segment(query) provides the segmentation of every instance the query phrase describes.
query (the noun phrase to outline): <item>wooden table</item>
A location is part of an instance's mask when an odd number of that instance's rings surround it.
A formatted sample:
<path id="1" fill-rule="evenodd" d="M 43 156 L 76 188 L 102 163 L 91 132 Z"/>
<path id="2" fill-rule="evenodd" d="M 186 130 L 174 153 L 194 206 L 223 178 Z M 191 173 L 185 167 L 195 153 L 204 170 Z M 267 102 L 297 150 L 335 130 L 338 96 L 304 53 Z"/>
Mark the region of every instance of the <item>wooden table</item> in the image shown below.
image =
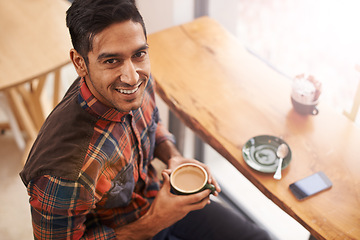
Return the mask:
<path id="1" fill-rule="evenodd" d="M 320 113 L 316 116 L 303 116 L 295 113 L 290 102 L 291 81 L 248 52 L 238 40 L 212 19 L 204 17 L 190 23 L 168 29 L 149 36 L 150 55 L 153 75 L 157 83 L 157 92 L 177 115 L 206 142 L 219 152 L 230 162 L 265 195 L 306 228 L 318 239 L 360 239 L 360 130 L 344 116 L 335 112 L 331 107 L 322 102 L 318 106 Z M 279 181 L 273 179 L 273 174 L 260 173 L 250 168 L 244 161 L 242 155 L 242 146 L 252 137 L 264 134 L 278 136 L 288 143 L 292 151 L 292 162 L 283 172 L 283 178 Z M 333 188 L 303 201 L 296 200 L 289 189 L 289 184 L 320 170 L 326 173 L 333 182 Z"/>
<path id="2" fill-rule="evenodd" d="M 57 103 L 59 99 L 58 91 L 59 87 L 60 71 L 62 67 L 70 62 L 69 51 L 71 44 L 69 35 L 65 21 L 65 13 L 69 6 L 69 2 L 64 0 L 5 0 L 0 2 L 0 28 L 2 32 L 0 39 L 0 91 L 4 92 L 8 100 L 20 126 L 27 134 L 28 139 L 30 141 L 36 137 L 38 131 L 44 120 L 44 115 L 40 99 L 45 83 L 46 78 L 48 73 L 55 73 L 53 105 Z"/>

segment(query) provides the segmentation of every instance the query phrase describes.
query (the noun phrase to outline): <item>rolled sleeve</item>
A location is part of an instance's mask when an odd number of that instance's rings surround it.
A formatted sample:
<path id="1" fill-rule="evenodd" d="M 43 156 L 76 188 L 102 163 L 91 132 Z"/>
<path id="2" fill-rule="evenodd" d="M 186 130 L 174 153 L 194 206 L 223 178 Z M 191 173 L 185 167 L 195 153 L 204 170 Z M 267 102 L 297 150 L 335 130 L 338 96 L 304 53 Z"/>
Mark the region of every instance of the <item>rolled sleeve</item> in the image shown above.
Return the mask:
<path id="1" fill-rule="evenodd" d="M 160 144 L 162 142 L 166 140 L 170 140 L 171 142 L 175 143 L 175 139 L 173 135 L 168 131 L 162 123 L 161 121 L 160 121 L 157 126 L 155 138 L 156 146 Z"/>

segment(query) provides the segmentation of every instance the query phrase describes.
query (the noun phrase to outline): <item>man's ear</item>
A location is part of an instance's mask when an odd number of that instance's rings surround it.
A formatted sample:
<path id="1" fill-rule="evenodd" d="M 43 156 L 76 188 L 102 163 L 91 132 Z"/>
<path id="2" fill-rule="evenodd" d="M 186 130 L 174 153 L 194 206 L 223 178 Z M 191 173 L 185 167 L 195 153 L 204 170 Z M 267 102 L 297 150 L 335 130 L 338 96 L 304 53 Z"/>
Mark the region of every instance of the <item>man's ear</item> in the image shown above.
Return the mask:
<path id="1" fill-rule="evenodd" d="M 70 57 L 73 64 L 75 68 L 75 69 L 80 77 L 85 77 L 88 73 L 86 64 L 84 59 L 75 49 L 71 49 L 70 52 Z"/>

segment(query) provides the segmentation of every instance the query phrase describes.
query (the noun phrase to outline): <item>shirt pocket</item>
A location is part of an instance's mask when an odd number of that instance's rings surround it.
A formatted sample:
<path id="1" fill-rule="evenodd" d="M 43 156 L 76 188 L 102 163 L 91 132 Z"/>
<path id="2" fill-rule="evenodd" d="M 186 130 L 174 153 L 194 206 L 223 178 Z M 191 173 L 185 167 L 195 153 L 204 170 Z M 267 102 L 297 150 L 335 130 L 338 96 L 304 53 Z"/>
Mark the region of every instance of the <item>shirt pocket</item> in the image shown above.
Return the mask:
<path id="1" fill-rule="evenodd" d="M 112 181 L 112 185 L 110 189 L 107 194 L 107 198 L 108 198 L 104 206 L 106 208 L 111 208 L 124 207 L 128 206 L 132 199 L 132 194 L 134 190 L 135 186 L 135 182 L 133 174 L 133 165 L 130 163 L 122 169 Z"/>
<path id="2" fill-rule="evenodd" d="M 148 128 L 148 136 L 150 144 L 150 146 L 148 158 L 150 161 L 153 157 L 155 148 L 156 135 L 156 131 L 159 120 L 159 115 L 157 107 L 156 107 L 153 112 L 152 115 L 152 120 Z"/>

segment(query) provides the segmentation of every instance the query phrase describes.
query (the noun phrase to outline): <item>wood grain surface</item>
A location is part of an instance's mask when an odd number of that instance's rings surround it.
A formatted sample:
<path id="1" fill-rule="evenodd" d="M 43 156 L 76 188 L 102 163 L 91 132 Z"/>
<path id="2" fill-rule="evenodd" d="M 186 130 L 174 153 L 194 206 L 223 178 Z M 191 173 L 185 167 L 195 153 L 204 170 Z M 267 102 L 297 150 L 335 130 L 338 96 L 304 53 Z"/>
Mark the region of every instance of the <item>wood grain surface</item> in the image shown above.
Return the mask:
<path id="1" fill-rule="evenodd" d="M 360 130 L 344 116 L 334 111 L 329 105 L 320 101 L 318 116 L 301 116 L 293 110 L 290 99 L 291 81 L 280 74 L 268 65 L 247 51 L 240 41 L 233 36 L 214 20 L 204 17 L 189 23 L 167 29 L 149 36 L 150 55 L 152 68 L 152 74 L 157 84 L 157 92 L 182 121 L 230 162 L 265 195 L 307 229 L 318 239 L 360 239 Z M 281 138 L 289 144 L 292 152 L 292 162 L 283 172 L 283 178 L 279 181 L 273 179 L 273 174 L 266 174 L 255 171 L 246 164 L 242 156 L 242 148 L 248 139 L 258 135 L 273 135 Z M 333 181 L 333 188 L 303 201 L 298 201 L 289 190 L 289 184 L 321 170 Z"/>

